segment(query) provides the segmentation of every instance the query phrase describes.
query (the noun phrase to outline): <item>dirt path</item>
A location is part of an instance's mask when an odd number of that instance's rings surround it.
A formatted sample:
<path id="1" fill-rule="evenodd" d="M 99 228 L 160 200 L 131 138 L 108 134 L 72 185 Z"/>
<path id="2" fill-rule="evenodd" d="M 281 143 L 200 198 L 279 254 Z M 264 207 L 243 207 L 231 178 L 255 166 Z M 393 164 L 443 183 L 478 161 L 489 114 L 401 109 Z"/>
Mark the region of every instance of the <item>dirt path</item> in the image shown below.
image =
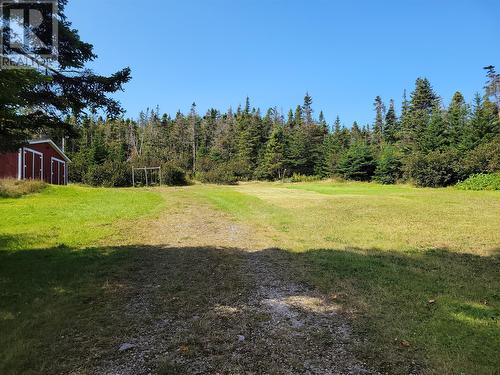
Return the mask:
<path id="1" fill-rule="evenodd" d="M 222 374 L 372 374 L 349 350 L 351 338 L 349 323 L 333 302 L 304 285 L 300 285 L 289 279 L 287 255 L 279 250 L 265 249 L 266 239 L 254 238 L 251 228 L 234 222 L 228 217 L 207 207 L 187 203 L 144 225 L 148 230 L 144 245 L 137 250 L 136 272 L 127 279 L 130 291 L 122 317 L 131 323 L 129 331 L 115 335 L 116 347 L 112 353 L 101 360 L 92 373 L 99 374 L 173 374 L 178 373 L 201 374 L 205 373 Z"/>
<path id="2" fill-rule="evenodd" d="M 248 308 L 254 310 L 257 314 L 262 313 L 269 315 L 269 319 L 263 321 L 255 327 L 254 345 L 266 348 L 266 362 L 275 364 L 274 370 L 269 372 L 291 374 L 297 373 L 320 374 L 362 374 L 369 373 L 361 362 L 357 361 L 347 348 L 351 339 L 349 323 L 339 312 L 339 307 L 308 287 L 286 280 L 287 264 L 285 259 L 276 251 L 250 252 L 247 257 L 246 271 L 254 281 L 254 290 L 248 302 Z"/>

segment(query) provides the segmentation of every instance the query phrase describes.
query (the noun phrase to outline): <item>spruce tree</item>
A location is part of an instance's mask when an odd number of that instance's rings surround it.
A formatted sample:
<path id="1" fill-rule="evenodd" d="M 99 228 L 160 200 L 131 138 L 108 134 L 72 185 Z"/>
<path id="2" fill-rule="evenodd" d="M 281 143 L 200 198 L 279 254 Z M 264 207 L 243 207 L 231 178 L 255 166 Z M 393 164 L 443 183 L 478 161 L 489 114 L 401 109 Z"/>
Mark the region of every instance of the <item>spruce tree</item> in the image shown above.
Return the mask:
<path id="1" fill-rule="evenodd" d="M 337 116 L 334 124 L 334 128 L 333 132 L 326 135 L 323 142 L 322 162 L 321 169 L 319 173 L 322 177 L 331 177 L 335 175 L 340 158 L 344 150 L 348 147 L 349 137 L 349 133 L 346 134 L 342 128 L 339 116 Z"/>
<path id="2" fill-rule="evenodd" d="M 247 95 L 245 102 L 245 106 L 244 113 L 247 115 L 249 115 L 251 110 L 250 105 L 250 99 Z"/>
<path id="3" fill-rule="evenodd" d="M 319 125 L 324 129 L 325 133 L 328 132 L 328 125 L 326 121 L 324 116 L 323 111 L 320 111 L 319 118 L 318 117 Z"/>
<path id="4" fill-rule="evenodd" d="M 340 133 L 341 129 L 341 123 L 340 118 L 337 114 L 334 124 L 334 133 L 336 134 Z"/>
<path id="5" fill-rule="evenodd" d="M 376 146 L 380 148 L 383 140 L 384 127 L 384 123 L 385 107 L 383 102 L 380 96 L 375 97 L 374 105 L 376 116 L 375 121 L 373 129 L 373 142 Z"/>
<path id="6" fill-rule="evenodd" d="M 333 177 L 336 167 L 334 159 L 335 152 L 334 145 L 334 134 L 330 132 L 325 138 L 322 145 L 323 151 L 323 157 L 320 174 L 321 177 Z"/>
<path id="7" fill-rule="evenodd" d="M 240 172 L 242 176 L 247 179 L 251 178 L 258 161 L 259 153 L 262 143 L 261 132 L 262 134 L 262 120 L 260 116 L 260 112 L 257 110 L 249 114 L 245 112 L 237 119 L 238 137 L 238 153 L 241 170 Z"/>
<path id="8" fill-rule="evenodd" d="M 486 98 L 483 100 L 479 94 L 476 94 L 474 100 L 470 121 L 467 122 L 462 139 L 462 144 L 465 149 L 472 149 L 482 143 L 490 141 L 500 133 L 500 122 L 497 118 L 496 110 L 496 105 Z"/>
<path id="9" fill-rule="evenodd" d="M 291 173 L 306 173 L 307 167 L 307 149 L 306 145 L 307 141 L 305 129 L 302 127 L 295 127 L 292 131 L 289 138 L 288 143 L 288 150 L 287 154 L 288 160 L 287 164 L 289 164 L 291 169 Z"/>
<path id="10" fill-rule="evenodd" d="M 468 119 L 468 108 L 465 102 L 463 95 L 457 91 L 453 96 L 446 115 L 446 121 L 448 133 L 446 136 L 450 145 L 454 147 L 458 147 L 462 142 L 466 128 Z"/>
<path id="11" fill-rule="evenodd" d="M 354 121 L 351 127 L 351 138 L 353 142 L 362 141 L 364 137 L 363 138 L 363 133 L 361 129 L 356 121 Z"/>
<path id="12" fill-rule="evenodd" d="M 394 105 L 394 101 L 392 98 L 390 101 L 389 108 L 386 114 L 385 119 L 384 136 L 384 140 L 388 143 L 392 144 L 396 143 L 399 139 L 400 134 L 399 123 L 397 119 Z"/>
<path id="13" fill-rule="evenodd" d="M 286 170 L 285 143 L 285 139 L 283 129 L 281 125 L 275 125 L 269 139 L 266 145 L 263 160 L 263 166 L 266 173 L 269 177 L 273 178 L 283 179 Z"/>
<path id="14" fill-rule="evenodd" d="M 288 113 L 286 124 L 287 128 L 293 128 L 294 124 L 294 115 L 292 109 L 290 109 Z"/>
<path id="15" fill-rule="evenodd" d="M 301 126 L 303 124 L 302 117 L 302 107 L 299 105 L 297 105 L 294 115 L 294 125 L 297 127 Z"/>
<path id="16" fill-rule="evenodd" d="M 401 115 L 399 123 L 400 131 L 400 143 L 399 145 L 402 151 L 407 154 L 410 150 L 413 144 L 413 137 L 411 123 L 410 111 L 410 107 L 408 99 L 407 100 L 406 90 L 404 90 L 403 93 L 401 108 Z"/>
<path id="17" fill-rule="evenodd" d="M 445 119 L 445 114 L 440 105 L 436 103 L 434 107 L 430 118 L 429 123 L 420 141 L 420 146 L 422 151 L 426 152 L 438 150 L 443 150 L 450 145 L 449 128 Z"/>
<path id="18" fill-rule="evenodd" d="M 197 128 L 198 126 L 197 122 L 196 104 L 197 103 L 193 102 L 190 110 L 189 119 L 191 135 L 192 158 L 192 168 L 193 176 L 196 172 L 196 159 L 197 137 Z"/>
<path id="19" fill-rule="evenodd" d="M 313 124 L 313 117 L 312 102 L 312 98 L 307 91 L 304 98 L 304 102 L 302 107 L 303 119 L 304 124 L 309 125 Z"/>
<path id="20" fill-rule="evenodd" d="M 347 179 L 363 181 L 369 181 L 373 175 L 376 165 L 371 148 L 365 142 L 355 142 L 342 157 L 337 168 L 337 172 L 344 178 Z"/>
<path id="21" fill-rule="evenodd" d="M 411 149 L 420 150 L 421 148 L 420 142 L 423 138 L 423 136 L 429 123 L 432 112 L 438 101 L 438 97 L 435 93 L 429 81 L 425 78 L 418 78 L 415 85 L 415 89 L 411 95 L 411 98 L 409 110 L 409 118 L 407 123 L 405 124 L 408 128 L 405 129 L 407 146 Z"/>
<path id="22" fill-rule="evenodd" d="M 394 145 L 385 144 L 383 147 L 379 157 L 377 161 L 377 165 L 374 174 L 374 180 L 380 183 L 387 184 L 392 184 L 396 182 L 401 178 L 402 174 L 402 165 L 401 158 L 397 149 Z"/>

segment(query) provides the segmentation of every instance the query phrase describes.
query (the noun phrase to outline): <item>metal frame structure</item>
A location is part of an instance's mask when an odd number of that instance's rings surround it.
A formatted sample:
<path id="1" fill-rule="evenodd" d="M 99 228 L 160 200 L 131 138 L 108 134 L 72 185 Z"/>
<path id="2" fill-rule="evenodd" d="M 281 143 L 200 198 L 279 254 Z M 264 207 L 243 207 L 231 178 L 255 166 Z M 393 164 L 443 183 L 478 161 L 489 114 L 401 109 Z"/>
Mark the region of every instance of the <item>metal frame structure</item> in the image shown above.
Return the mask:
<path id="1" fill-rule="evenodd" d="M 145 178 L 146 186 L 149 186 L 148 181 L 148 170 L 158 170 L 159 172 L 159 185 L 162 186 L 162 182 L 161 167 L 132 167 L 132 179 L 133 187 L 137 186 L 136 185 L 135 180 L 135 172 L 136 170 L 140 170 L 145 172 Z"/>

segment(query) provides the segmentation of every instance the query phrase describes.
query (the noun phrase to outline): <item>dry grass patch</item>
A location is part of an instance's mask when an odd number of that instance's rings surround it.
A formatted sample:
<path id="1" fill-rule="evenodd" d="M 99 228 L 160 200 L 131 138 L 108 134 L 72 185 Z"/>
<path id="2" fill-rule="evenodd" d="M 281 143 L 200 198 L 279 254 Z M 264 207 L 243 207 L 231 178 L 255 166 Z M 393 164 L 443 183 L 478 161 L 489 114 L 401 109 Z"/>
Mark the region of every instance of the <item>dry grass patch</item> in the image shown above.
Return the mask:
<path id="1" fill-rule="evenodd" d="M 37 193 L 43 190 L 47 185 L 45 182 L 37 180 L 28 180 L 6 179 L 0 179 L 0 197 L 7 198 L 17 198 L 29 194 Z"/>

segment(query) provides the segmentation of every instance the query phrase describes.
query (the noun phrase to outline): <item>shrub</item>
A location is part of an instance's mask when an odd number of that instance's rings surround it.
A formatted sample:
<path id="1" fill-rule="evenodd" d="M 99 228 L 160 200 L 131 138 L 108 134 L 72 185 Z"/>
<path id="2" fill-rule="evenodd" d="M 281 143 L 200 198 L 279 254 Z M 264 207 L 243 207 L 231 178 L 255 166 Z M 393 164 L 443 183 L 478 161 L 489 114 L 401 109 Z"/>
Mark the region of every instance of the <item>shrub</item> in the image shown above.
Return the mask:
<path id="1" fill-rule="evenodd" d="M 417 186 L 424 187 L 442 187 L 454 184 L 458 181 L 459 177 L 460 154 L 455 150 L 449 150 L 445 151 L 434 151 L 427 154 L 417 153 L 409 157 L 406 164 L 406 177 L 412 180 Z"/>
<path id="2" fill-rule="evenodd" d="M 87 155 L 81 152 L 78 153 L 70 154 L 70 158 L 72 161 L 68 170 L 68 177 L 71 182 L 83 182 L 86 173 L 89 167 L 89 163 Z"/>
<path id="3" fill-rule="evenodd" d="M 198 176 L 199 180 L 204 183 L 225 184 L 232 185 L 237 183 L 238 179 L 235 174 L 233 169 L 231 163 L 227 164 L 221 164 L 215 167 L 210 170 L 205 172 L 201 172 Z"/>
<path id="4" fill-rule="evenodd" d="M 188 185 L 188 180 L 185 171 L 181 168 L 177 166 L 170 163 L 166 163 L 161 166 L 162 183 L 166 185 L 173 186 L 181 186 Z"/>
<path id="5" fill-rule="evenodd" d="M 310 182 L 317 181 L 321 179 L 321 177 L 316 175 L 305 175 L 298 173 L 293 173 L 292 177 L 291 177 L 290 181 L 295 183 L 296 182 Z"/>
<path id="6" fill-rule="evenodd" d="M 83 183 L 94 186 L 118 187 L 129 186 L 131 185 L 131 168 L 129 164 L 125 162 L 107 160 L 103 164 L 90 166 L 83 176 Z"/>
<path id="7" fill-rule="evenodd" d="M 490 174 L 476 174 L 471 176 L 464 181 L 457 184 L 457 188 L 464 190 L 500 190 L 500 173 L 492 173 Z"/>
<path id="8" fill-rule="evenodd" d="M 379 157 L 374 175 L 374 180 L 380 183 L 385 184 L 392 184 L 402 177 L 402 164 L 399 153 L 395 147 L 391 146 L 385 146 L 382 151 Z"/>
<path id="9" fill-rule="evenodd" d="M 466 178 L 472 174 L 500 172 L 500 135 L 490 142 L 482 144 L 467 153 L 461 167 L 461 178 Z"/>
<path id="10" fill-rule="evenodd" d="M 37 193 L 43 190 L 47 186 L 45 182 L 38 180 L 27 180 L 5 179 L 0 179 L 0 197 L 9 198 L 17 198 L 29 194 Z"/>
<path id="11" fill-rule="evenodd" d="M 353 144 L 345 154 L 340 159 L 337 171 L 343 178 L 352 180 L 369 181 L 373 175 L 376 165 L 374 160 L 372 151 L 368 145 L 360 142 Z"/>

